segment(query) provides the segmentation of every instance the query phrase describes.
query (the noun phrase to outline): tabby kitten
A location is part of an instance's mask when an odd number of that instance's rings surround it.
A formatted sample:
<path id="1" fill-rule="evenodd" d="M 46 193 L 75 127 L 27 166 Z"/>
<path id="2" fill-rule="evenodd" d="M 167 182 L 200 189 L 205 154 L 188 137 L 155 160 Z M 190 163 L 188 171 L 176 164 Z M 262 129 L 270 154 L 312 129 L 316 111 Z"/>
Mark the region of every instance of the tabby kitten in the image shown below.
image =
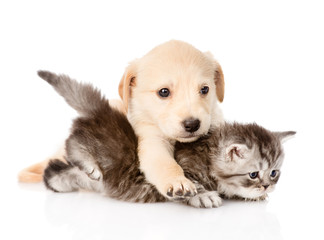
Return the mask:
<path id="1" fill-rule="evenodd" d="M 44 173 L 44 180 L 46 187 L 56 192 L 68 192 L 83 189 L 91 190 L 103 193 L 113 198 L 135 202 L 150 202 L 179 201 L 195 207 L 203 207 L 207 208 L 220 206 L 222 201 L 220 196 L 228 198 L 240 198 L 254 200 L 264 199 L 269 192 L 273 190 L 280 176 L 280 170 L 283 160 L 282 141 L 287 137 L 295 134 L 295 132 L 271 132 L 255 124 L 249 124 L 227 123 L 220 127 L 215 129 L 194 143 L 177 143 L 175 147 L 175 158 L 184 171 L 186 177 L 195 183 L 197 190 L 196 196 L 186 196 L 183 191 L 175 192 L 171 189 L 168 193 L 168 199 L 161 195 L 154 186 L 147 182 L 139 167 L 139 161 L 137 155 L 137 138 L 125 115 L 110 107 L 108 100 L 103 97 L 98 90 L 87 84 L 81 84 L 64 75 L 57 75 L 44 71 L 39 71 L 38 75 L 54 87 L 56 91 L 64 97 L 68 104 L 79 112 L 80 116 L 74 120 L 70 135 L 66 142 L 66 163 L 57 159 L 50 162 Z"/>

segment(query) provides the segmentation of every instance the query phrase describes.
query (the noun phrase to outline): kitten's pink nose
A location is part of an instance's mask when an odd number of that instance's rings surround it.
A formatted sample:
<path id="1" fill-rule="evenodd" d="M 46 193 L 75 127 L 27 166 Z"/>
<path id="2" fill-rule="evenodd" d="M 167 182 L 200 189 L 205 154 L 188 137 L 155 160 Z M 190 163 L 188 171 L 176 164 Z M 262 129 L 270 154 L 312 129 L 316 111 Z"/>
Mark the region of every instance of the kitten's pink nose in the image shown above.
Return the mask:
<path id="1" fill-rule="evenodd" d="M 269 184 L 264 184 L 266 185 L 261 185 L 263 186 L 265 190 L 269 187 Z"/>

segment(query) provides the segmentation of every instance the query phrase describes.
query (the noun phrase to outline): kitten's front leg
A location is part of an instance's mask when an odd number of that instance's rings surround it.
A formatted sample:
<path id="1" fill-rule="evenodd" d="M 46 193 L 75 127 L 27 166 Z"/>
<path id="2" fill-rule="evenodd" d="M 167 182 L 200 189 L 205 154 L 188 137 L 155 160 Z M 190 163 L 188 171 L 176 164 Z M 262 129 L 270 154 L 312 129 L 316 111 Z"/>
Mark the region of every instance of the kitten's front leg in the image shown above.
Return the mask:
<path id="1" fill-rule="evenodd" d="M 188 205 L 198 208 L 214 208 L 218 207 L 222 204 L 222 200 L 217 191 L 208 191 L 201 185 L 197 183 L 195 183 L 196 187 L 198 191 L 198 194 L 193 197 L 190 198 L 187 202 Z"/>

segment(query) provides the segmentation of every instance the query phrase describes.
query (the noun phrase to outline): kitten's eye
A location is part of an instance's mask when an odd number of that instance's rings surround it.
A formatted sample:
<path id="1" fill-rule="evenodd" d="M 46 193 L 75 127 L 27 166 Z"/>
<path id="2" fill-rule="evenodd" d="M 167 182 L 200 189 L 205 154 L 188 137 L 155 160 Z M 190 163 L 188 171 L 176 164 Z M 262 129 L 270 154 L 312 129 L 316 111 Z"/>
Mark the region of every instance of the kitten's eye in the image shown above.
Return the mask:
<path id="1" fill-rule="evenodd" d="M 277 172 L 276 170 L 272 170 L 270 174 L 270 177 L 274 178 L 275 176 L 276 178 Z"/>
<path id="2" fill-rule="evenodd" d="M 167 98 L 170 94 L 170 90 L 167 88 L 163 88 L 158 91 L 158 95 L 163 98 Z"/>
<path id="3" fill-rule="evenodd" d="M 258 172 L 251 172 L 253 173 L 249 173 L 250 178 L 253 179 L 257 178 L 258 176 Z"/>
<path id="4" fill-rule="evenodd" d="M 209 90 L 209 87 L 207 86 L 205 86 L 201 88 L 200 91 L 201 94 L 204 95 L 208 94 Z"/>

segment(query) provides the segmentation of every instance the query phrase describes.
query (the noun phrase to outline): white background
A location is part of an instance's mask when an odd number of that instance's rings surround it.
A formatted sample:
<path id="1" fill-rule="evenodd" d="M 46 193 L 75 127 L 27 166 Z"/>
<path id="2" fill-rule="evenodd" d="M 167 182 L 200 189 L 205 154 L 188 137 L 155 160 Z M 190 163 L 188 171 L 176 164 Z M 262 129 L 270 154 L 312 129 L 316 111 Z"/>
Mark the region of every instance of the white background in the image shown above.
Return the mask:
<path id="1" fill-rule="evenodd" d="M 317 239 L 323 239 L 323 169 L 324 165 L 323 150 L 324 120 L 323 116 L 324 46 L 324 9 L 320 1 L 128 1 L 11 1 L 0 1 L 0 116 L 1 162 L 0 232 L 2 239 L 195 239 Z M 276 189 L 266 202 L 258 203 L 225 201 L 223 206 L 217 209 L 196 209 L 171 203 L 157 204 L 133 204 L 120 202 L 92 193 L 56 194 L 46 190 L 42 184 L 19 184 L 16 177 L 19 170 L 31 164 L 42 160 L 54 152 L 67 136 L 71 120 L 76 114 L 49 86 L 37 77 L 36 70 L 43 69 L 67 74 L 80 81 L 91 82 L 105 93 L 108 98 L 116 98 L 118 83 L 128 62 L 143 55 L 153 47 L 170 39 L 186 40 L 202 51 L 211 51 L 223 67 L 226 84 L 225 100 L 222 106 L 226 119 L 244 122 L 256 122 L 271 130 L 297 130 L 297 136 L 285 144 L 286 157 L 281 178 Z"/>

